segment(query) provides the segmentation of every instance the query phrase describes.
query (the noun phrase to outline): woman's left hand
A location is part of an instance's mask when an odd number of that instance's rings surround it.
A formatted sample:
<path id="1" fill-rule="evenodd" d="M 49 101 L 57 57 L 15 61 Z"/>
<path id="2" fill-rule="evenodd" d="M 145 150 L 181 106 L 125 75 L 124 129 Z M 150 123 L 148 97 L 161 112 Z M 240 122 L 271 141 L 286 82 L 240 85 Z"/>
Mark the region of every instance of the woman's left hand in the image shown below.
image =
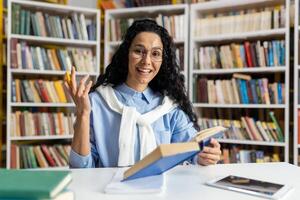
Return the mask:
<path id="1" fill-rule="evenodd" d="M 208 165 L 216 164 L 220 159 L 221 154 L 220 145 L 218 141 L 216 139 L 212 138 L 210 142 L 211 146 L 208 146 L 204 147 L 203 151 L 201 151 L 198 155 L 198 164 L 207 166 Z"/>

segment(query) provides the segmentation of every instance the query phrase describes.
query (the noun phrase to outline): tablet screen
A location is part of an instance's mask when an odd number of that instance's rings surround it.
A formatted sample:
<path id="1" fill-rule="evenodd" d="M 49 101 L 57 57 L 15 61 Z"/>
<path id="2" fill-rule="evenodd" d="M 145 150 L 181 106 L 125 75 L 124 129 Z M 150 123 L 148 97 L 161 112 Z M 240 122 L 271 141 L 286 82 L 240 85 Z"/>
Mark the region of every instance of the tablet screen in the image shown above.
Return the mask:
<path id="1" fill-rule="evenodd" d="M 215 182 L 216 185 L 218 185 L 226 187 L 232 187 L 244 190 L 246 190 L 262 194 L 270 196 L 274 195 L 275 193 L 281 189 L 284 185 L 268 182 L 261 181 L 247 178 L 230 175 Z"/>

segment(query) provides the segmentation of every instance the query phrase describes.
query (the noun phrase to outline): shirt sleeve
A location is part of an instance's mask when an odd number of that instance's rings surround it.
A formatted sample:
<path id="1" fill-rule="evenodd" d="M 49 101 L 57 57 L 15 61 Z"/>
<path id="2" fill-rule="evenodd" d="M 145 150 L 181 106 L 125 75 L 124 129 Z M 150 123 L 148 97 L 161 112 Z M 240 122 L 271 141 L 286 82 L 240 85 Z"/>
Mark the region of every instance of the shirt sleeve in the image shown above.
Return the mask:
<path id="1" fill-rule="evenodd" d="M 171 119 L 172 138 L 171 141 L 172 143 L 179 142 L 187 142 L 189 141 L 196 135 L 197 131 L 194 127 L 194 125 L 191 121 L 188 116 L 185 112 L 178 108 L 174 111 L 172 118 Z M 195 155 L 194 157 L 186 161 L 192 164 L 198 164 L 197 159 L 198 161 L 198 155 Z"/>
<path id="2" fill-rule="evenodd" d="M 171 141 L 172 143 L 181 142 L 187 142 L 189 141 L 196 135 L 197 131 L 194 127 L 193 121 L 192 123 L 189 118 L 185 113 L 185 112 L 178 108 L 176 108 L 171 118 L 170 127 L 171 127 L 172 135 Z"/>

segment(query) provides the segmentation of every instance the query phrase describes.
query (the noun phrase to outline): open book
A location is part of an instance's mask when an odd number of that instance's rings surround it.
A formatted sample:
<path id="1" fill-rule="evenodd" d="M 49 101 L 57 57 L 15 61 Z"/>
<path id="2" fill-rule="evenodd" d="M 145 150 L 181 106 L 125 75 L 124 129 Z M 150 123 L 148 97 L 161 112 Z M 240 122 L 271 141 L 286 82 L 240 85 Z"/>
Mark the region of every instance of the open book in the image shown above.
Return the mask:
<path id="1" fill-rule="evenodd" d="M 190 142 L 181 143 L 163 144 L 159 146 L 141 160 L 124 172 L 123 182 L 124 181 L 149 176 L 156 175 L 160 174 L 166 171 L 188 159 L 194 156 L 202 150 L 204 146 L 209 145 L 210 141 L 212 137 L 218 138 L 227 129 L 221 126 L 211 128 L 200 131 Z"/>

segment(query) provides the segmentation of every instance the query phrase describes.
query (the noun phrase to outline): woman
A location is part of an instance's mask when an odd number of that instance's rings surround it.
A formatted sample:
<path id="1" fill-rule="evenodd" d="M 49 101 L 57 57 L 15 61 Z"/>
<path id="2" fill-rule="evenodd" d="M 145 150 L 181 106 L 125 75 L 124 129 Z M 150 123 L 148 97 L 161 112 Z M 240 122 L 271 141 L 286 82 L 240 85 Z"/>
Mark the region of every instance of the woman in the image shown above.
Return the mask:
<path id="1" fill-rule="evenodd" d="M 100 75 L 93 88 L 91 80 L 86 84 L 88 76 L 84 77 L 77 87 L 75 76 L 75 69 L 73 68 L 71 74 L 71 84 L 66 84 L 75 102 L 77 118 L 74 127 L 75 131 L 70 156 L 70 167 L 82 168 L 87 167 L 112 167 L 132 165 L 149 153 L 158 145 L 164 143 L 186 142 L 193 138 L 199 128 L 196 123 L 197 119 L 185 91 L 183 77 L 180 73 L 180 69 L 176 61 L 174 43 L 166 30 L 154 21 L 146 19 L 135 21 L 128 29 L 123 42 L 114 55 L 104 74 Z M 215 164 L 219 161 L 221 152 L 219 143 L 212 138 L 211 147 L 207 147 L 191 161 L 203 165 Z"/>

